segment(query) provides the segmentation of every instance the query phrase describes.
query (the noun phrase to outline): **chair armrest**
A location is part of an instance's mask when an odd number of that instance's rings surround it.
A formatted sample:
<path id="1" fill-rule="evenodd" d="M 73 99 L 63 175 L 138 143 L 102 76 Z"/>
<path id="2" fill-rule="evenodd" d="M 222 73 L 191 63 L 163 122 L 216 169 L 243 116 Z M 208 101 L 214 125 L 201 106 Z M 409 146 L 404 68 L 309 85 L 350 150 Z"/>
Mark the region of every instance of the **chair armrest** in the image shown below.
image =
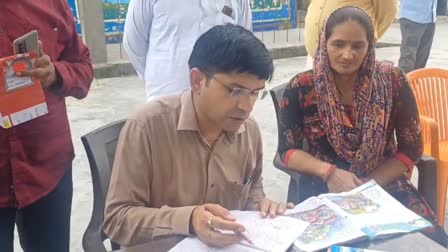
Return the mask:
<path id="1" fill-rule="evenodd" d="M 288 168 L 284 165 L 279 153 L 277 153 L 274 159 L 274 166 L 278 169 L 288 174 L 291 178 L 289 185 L 288 192 L 288 201 L 293 203 L 298 204 L 311 197 L 319 195 L 324 193 L 328 193 L 326 185 L 323 181 L 319 182 L 313 179 L 314 176 L 299 172 Z"/>
<path id="2" fill-rule="evenodd" d="M 422 129 L 422 133 L 424 138 L 430 141 L 431 148 L 431 152 L 430 155 L 436 159 L 438 160 L 439 158 L 439 141 L 438 126 L 437 122 L 433 119 L 429 117 L 422 115 L 420 115 L 420 120 Z"/>
<path id="3" fill-rule="evenodd" d="M 274 159 L 273 163 L 276 168 L 284 172 L 289 175 L 292 179 L 298 182 L 299 182 L 302 175 L 297 171 L 290 169 L 284 165 L 283 161 L 281 158 L 279 153 L 277 152 Z"/>
<path id="4" fill-rule="evenodd" d="M 434 212 L 437 217 L 438 213 L 437 192 L 437 178 L 438 174 L 437 167 L 437 160 L 432 157 L 424 155 L 421 159 L 416 165 L 418 169 L 419 173 L 418 184 L 418 189 L 419 193 L 423 196 Z"/>

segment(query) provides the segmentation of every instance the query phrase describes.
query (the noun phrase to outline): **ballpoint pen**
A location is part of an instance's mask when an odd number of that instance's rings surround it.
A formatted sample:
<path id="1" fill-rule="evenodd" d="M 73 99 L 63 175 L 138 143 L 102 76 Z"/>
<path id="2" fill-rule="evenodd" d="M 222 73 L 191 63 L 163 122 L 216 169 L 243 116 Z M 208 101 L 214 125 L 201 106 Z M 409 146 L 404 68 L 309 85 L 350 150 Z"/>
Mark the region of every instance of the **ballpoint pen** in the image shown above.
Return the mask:
<path id="1" fill-rule="evenodd" d="M 255 245 L 254 244 L 251 239 L 248 238 L 244 233 L 237 231 L 236 234 L 241 237 L 247 242 L 251 245 Z"/>

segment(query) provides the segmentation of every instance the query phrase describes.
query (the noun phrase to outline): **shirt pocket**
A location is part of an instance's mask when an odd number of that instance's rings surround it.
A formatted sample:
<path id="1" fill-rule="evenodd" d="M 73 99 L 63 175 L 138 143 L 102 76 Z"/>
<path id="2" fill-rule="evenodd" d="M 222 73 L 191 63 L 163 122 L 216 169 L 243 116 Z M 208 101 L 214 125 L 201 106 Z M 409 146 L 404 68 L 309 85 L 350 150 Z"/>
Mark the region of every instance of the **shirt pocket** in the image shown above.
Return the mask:
<path id="1" fill-rule="evenodd" d="M 230 0 L 219 0 L 217 1 L 201 0 L 200 17 L 200 30 L 202 34 L 211 28 L 217 25 L 221 25 L 229 23 L 232 24 L 237 24 L 235 16 L 236 11 L 236 5 Z"/>
<path id="2" fill-rule="evenodd" d="M 229 209 L 230 210 L 243 210 L 244 207 L 248 198 L 249 193 L 252 185 L 252 181 L 251 180 L 243 184 L 235 182 L 229 182 L 225 185 L 224 192 L 225 196 L 223 202 L 223 206 Z"/>
<path id="3" fill-rule="evenodd" d="M 60 38 L 59 34 L 62 32 L 69 32 L 67 31 L 62 31 L 61 26 L 56 22 L 51 23 L 46 23 L 40 26 L 35 26 L 31 25 L 32 29 L 38 31 L 39 40 L 41 41 L 42 45 L 43 52 L 48 55 L 49 55 L 52 61 L 57 61 L 63 49 L 62 43 L 60 42 Z"/>

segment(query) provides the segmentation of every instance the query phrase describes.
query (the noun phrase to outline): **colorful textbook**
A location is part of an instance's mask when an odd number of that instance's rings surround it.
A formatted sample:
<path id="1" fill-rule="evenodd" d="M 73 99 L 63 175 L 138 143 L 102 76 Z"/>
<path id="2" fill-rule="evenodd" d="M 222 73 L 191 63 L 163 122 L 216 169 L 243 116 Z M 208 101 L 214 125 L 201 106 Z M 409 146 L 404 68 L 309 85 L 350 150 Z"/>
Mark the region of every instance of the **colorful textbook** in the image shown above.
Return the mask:
<path id="1" fill-rule="evenodd" d="M 351 241 L 370 238 L 371 239 L 403 233 L 407 233 L 433 226 L 430 222 L 411 211 L 400 203 L 380 187 L 377 183 L 373 180 L 347 193 L 333 194 L 324 194 L 317 197 L 313 197 L 308 199 L 286 213 L 287 216 L 294 217 L 310 223 L 308 227 L 294 243 L 294 247 L 299 251 L 316 251 L 327 248 L 336 244 L 343 244 Z"/>
<path id="2" fill-rule="evenodd" d="M 10 128 L 26 122 L 48 113 L 48 109 L 42 87 L 39 80 L 28 77 L 19 77 L 14 73 L 19 72 L 28 71 L 33 69 L 34 63 L 38 55 L 34 51 L 30 53 L 11 56 L 0 59 L 0 127 L 6 128 Z"/>

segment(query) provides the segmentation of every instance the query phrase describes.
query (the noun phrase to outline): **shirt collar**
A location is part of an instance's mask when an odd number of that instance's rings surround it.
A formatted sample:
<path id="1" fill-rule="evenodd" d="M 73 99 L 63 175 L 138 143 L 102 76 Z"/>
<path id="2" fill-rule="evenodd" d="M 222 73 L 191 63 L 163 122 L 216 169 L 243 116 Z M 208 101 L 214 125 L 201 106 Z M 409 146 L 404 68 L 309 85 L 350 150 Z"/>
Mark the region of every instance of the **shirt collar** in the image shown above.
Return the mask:
<path id="1" fill-rule="evenodd" d="M 200 132 L 193 103 L 193 95 L 191 90 L 183 92 L 180 99 L 181 105 L 177 129 L 179 131 L 187 130 Z M 236 132 L 226 132 L 227 137 L 230 139 L 237 135 L 238 135 L 246 131 L 245 121 Z"/>
<path id="2" fill-rule="evenodd" d="M 191 89 L 187 91 L 183 92 L 180 99 L 181 105 L 179 119 L 177 127 L 177 130 L 181 131 L 183 130 L 200 131 L 199 126 L 197 121 L 194 107 L 193 102 L 192 94 Z"/>

